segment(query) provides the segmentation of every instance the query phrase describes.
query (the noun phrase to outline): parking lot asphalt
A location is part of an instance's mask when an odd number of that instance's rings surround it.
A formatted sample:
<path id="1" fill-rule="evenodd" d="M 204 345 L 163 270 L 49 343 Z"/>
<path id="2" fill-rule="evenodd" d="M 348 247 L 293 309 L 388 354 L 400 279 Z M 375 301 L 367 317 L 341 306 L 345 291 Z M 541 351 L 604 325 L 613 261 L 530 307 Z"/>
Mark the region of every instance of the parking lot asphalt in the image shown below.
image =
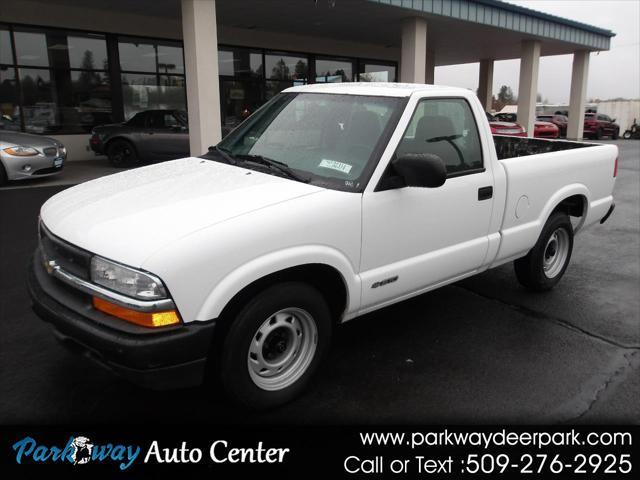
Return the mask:
<path id="1" fill-rule="evenodd" d="M 590 228 L 577 236 L 571 264 L 563 280 L 553 291 L 543 294 L 531 294 L 518 285 L 510 264 L 359 318 L 338 328 L 329 358 L 309 390 L 301 398 L 281 408 L 264 413 L 248 413 L 226 403 L 219 393 L 198 388 L 157 393 L 131 385 L 89 361 L 75 356 L 58 345 L 48 327 L 31 312 L 25 285 L 25 267 L 36 243 L 36 219 L 40 204 L 64 186 L 4 190 L 0 192 L 0 424 L 129 423 L 289 424 L 566 423 L 640 423 L 640 166 L 640 141 L 616 141 L 621 150 L 619 174 L 615 192 L 617 210 L 607 223 Z"/>

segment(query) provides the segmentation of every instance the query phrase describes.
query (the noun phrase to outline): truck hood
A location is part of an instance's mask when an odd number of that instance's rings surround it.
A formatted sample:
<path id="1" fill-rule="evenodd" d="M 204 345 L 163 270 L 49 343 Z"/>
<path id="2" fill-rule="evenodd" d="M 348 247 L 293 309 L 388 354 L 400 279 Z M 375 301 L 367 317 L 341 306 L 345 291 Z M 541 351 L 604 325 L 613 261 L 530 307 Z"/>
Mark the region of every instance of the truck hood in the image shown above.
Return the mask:
<path id="1" fill-rule="evenodd" d="M 320 192 L 322 188 L 284 178 L 208 160 L 190 157 L 107 176 L 72 187 L 50 198 L 41 208 L 41 219 L 51 232 L 64 240 L 91 252 L 139 268 L 147 258 L 160 248 L 186 235 L 229 219 L 299 197 Z"/>

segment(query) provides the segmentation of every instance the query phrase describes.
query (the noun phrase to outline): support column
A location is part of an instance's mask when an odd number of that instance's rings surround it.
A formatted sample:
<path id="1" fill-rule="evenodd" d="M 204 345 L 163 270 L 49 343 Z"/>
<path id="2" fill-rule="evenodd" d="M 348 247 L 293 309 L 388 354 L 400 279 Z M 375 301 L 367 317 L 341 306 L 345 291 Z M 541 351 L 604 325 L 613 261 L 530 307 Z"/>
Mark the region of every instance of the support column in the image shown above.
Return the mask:
<path id="1" fill-rule="evenodd" d="M 425 20 L 418 17 L 406 19 L 403 24 L 402 29 L 401 65 L 400 78 L 400 82 L 413 83 L 425 83 L 426 63 L 427 47 L 426 49 L 427 37 L 427 24 Z"/>
<path id="2" fill-rule="evenodd" d="M 425 84 L 434 84 L 435 72 L 435 55 L 433 51 L 427 51 L 426 59 L 425 80 Z"/>
<path id="3" fill-rule="evenodd" d="M 576 51 L 574 53 L 570 94 L 569 119 L 567 129 L 567 139 L 580 140 L 583 136 L 585 108 L 586 91 L 588 79 L 588 74 L 590 51 Z"/>
<path id="4" fill-rule="evenodd" d="M 216 14 L 215 0 L 182 0 L 182 22 L 186 76 L 188 116 L 189 124 L 190 154 L 194 156 L 206 153 L 209 146 L 214 145 L 220 141 L 221 135 L 220 94 L 218 72 L 218 60 Z"/>
<path id="5" fill-rule="evenodd" d="M 539 68 L 540 44 L 538 41 L 523 41 L 520 66 L 520 73 L 518 95 L 518 121 L 526 130 L 528 136 L 533 137 L 535 120 L 536 108 L 537 85 Z"/>
<path id="6" fill-rule="evenodd" d="M 492 102 L 493 96 L 492 92 L 493 84 L 493 75 L 494 63 L 493 59 L 484 59 L 480 61 L 479 78 L 478 97 L 485 111 L 490 112 L 492 109 Z"/>

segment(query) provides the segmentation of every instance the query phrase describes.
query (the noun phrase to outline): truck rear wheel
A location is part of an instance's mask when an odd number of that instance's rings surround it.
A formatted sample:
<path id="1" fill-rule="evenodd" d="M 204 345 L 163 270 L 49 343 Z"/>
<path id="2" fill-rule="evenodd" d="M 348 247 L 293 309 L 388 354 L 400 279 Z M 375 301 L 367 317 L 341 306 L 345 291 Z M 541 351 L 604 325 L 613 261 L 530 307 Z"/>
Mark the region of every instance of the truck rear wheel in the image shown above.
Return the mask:
<path id="1" fill-rule="evenodd" d="M 525 257 L 518 259 L 514 262 L 515 272 L 520 283 L 527 288 L 534 291 L 547 291 L 554 287 L 560 280 L 565 272 L 570 260 L 573 246 L 573 228 L 568 216 L 562 212 L 554 212 L 546 223 L 536 244 Z"/>
<path id="2" fill-rule="evenodd" d="M 271 286 L 253 298 L 240 312 L 232 323 L 223 342 L 219 367 L 222 386 L 232 399 L 252 409 L 262 409 L 275 407 L 290 401 L 302 392 L 317 369 L 330 343 L 332 326 L 330 310 L 324 298 L 315 288 L 301 282 L 286 282 Z"/>

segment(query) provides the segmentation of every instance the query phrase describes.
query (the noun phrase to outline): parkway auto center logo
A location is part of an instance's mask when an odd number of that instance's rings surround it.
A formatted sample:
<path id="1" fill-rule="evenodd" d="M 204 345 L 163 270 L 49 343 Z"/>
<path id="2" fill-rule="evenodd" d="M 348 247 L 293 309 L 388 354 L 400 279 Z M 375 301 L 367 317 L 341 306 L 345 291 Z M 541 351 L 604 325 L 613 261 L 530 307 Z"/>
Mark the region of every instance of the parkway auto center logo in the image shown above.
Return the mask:
<path id="1" fill-rule="evenodd" d="M 92 463 L 98 463 L 103 464 L 111 462 L 116 463 L 121 471 L 129 468 L 141 452 L 141 446 L 114 444 L 94 444 L 89 437 L 81 436 L 70 437 L 64 446 L 49 446 L 38 443 L 34 438 L 27 436 L 12 445 L 15 455 L 16 464 L 22 464 L 28 461 L 39 463 L 68 463 L 74 465 L 82 465 Z"/>
<path id="2" fill-rule="evenodd" d="M 143 464 L 161 464 L 170 463 L 197 464 L 202 461 L 223 464 L 240 465 L 244 463 L 255 464 L 282 464 L 291 452 L 291 448 L 269 447 L 261 441 L 250 447 L 236 447 L 226 440 L 219 439 L 211 442 L 207 452 L 197 447 L 189 447 L 186 441 L 180 442 L 180 447 L 161 448 L 157 440 L 152 441 L 142 456 L 142 447 L 138 445 L 131 445 L 94 442 L 86 436 L 70 436 L 66 442 L 56 445 L 44 444 L 29 435 L 12 444 L 16 463 L 20 465 L 31 463 L 42 464 L 46 463 L 80 465 L 90 464 L 115 465 L 122 471 L 129 469 L 139 457 Z"/>

